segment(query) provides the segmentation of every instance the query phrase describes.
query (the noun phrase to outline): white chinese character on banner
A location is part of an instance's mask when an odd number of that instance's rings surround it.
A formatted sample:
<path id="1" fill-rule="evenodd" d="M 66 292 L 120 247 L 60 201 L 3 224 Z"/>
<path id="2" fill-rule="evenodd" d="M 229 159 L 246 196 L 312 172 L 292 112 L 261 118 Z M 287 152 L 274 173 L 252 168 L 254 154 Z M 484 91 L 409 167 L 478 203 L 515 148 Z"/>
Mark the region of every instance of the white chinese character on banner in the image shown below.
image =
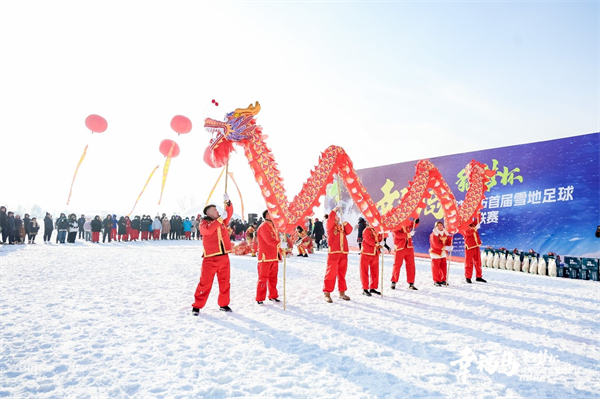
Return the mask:
<path id="1" fill-rule="evenodd" d="M 500 196 L 490 196 L 488 200 L 489 205 L 489 209 L 498 208 L 500 203 Z"/>
<path id="2" fill-rule="evenodd" d="M 458 200 L 456 204 L 458 208 L 459 207 L 464 203 L 464 200 Z"/>
<path id="3" fill-rule="evenodd" d="M 528 199 L 527 203 L 536 204 L 542 203 L 541 202 L 541 198 L 542 192 L 538 190 L 534 191 L 532 191 L 528 192 Z"/>
<path id="4" fill-rule="evenodd" d="M 485 212 L 481 212 L 480 215 L 480 222 L 482 225 L 487 223 L 487 221 L 486 216 L 487 218 L 487 213 Z"/>
<path id="5" fill-rule="evenodd" d="M 574 200 L 572 195 L 574 190 L 574 186 L 569 186 L 567 187 L 559 187 L 559 190 L 558 197 L 557 201 L 570 201 Z"/>
<path id="6" fill-rule="evenodd" d="M 544 197 L 542 202 L 544 203 L 551 202 L 556 202 L 555 195 L 556 197 L 556 189 L 554 188 L 544 189 Z"/>
<path id="7" fill-rule="evenodd" d="M 527 201 L 527 192 L 519 192 L 514 195 L 514 206 L 521 206 L 526 205 Z"/>
<path id="8" fill-rule="evenodd" d="M 487 223 L 498 223 L 498 216 L 499 212 L 497 211 L 489 211 L 487 215 Z"/>
<path id="9" fill-rule="evenodd" d="M 504 194 L 506 195 L 502 195 L 501 202 L 501 207 L 511 207 L 513 204 L 513 194 Z"/>
<path id="10" fill-rule="evenodd" d="M 487 198 L 484 198 L 482 201 L 482 205 L 483 209 L 487 208 L 487 204 L 488 202 Z"/>

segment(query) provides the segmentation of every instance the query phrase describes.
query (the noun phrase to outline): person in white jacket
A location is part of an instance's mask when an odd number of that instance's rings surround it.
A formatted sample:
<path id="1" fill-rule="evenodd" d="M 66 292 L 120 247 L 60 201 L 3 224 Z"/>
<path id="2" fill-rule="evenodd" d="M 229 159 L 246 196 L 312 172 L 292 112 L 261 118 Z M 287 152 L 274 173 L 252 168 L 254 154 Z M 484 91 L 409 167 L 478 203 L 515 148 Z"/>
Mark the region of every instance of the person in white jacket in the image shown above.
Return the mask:
<path id="1" fill-rule="evenodd" d="M 91 225 L 91 219 L 90 217 L 86 217 L 86 220 L 83 227 L 84 227 L 85 237 L 85 241 L 91 241 L 92 232 Z"/>
<path id="2" fill-rule="evenodd" d="M 153 239 L 155 240 L 159 240 L 161 231 L 162 223 L 158 216 L 156 216 L 152 224 L 153 232 Z"/>

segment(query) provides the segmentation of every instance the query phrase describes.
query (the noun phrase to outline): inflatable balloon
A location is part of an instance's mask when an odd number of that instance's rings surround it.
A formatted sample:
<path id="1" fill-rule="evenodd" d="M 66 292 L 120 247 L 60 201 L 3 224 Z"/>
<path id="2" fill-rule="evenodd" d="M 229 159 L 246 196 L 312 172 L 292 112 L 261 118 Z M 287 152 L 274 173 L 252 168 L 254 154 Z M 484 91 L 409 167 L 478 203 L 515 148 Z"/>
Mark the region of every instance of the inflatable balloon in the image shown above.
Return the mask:
<path id="1" fill-rule="evenodd" d="M 180 134 L 185 134 L 190 132 L 192 128 L 192 124 L 190 120 L 186 117 L 181 115 L 177 115 L 172 118 L 172 119 L 170 124 L 172 129 L 177 133 Z"/>
<path id="2" fill-rule="evenodd" d="M 178 156 L 180 152 L 180 148 L 175 141 L 168 139 L 166 139 L 161 141 L 159 146 L 159 150 L 164 157 L 169 157 L 174 158 Z M 170 156 L 169 153 L 171 150 L 173 146 L 172 154 Z"/>
<path id="3" fill-rule="evenodd" d="M 104 132 L 107 128 L 107 121 L 102 117 L 98 115 L 92 114 L 85 119 L 85 124 L 88 129 L 95 133 L 100 133 Z"/>

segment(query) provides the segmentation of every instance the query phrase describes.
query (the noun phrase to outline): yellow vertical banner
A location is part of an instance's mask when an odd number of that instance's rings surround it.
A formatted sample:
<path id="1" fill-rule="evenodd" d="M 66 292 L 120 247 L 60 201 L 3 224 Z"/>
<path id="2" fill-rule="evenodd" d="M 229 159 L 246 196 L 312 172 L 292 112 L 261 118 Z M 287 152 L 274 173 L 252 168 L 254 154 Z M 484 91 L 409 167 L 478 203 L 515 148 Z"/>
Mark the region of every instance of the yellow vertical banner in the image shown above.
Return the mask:
<path id="1" fill-rule="evenodd" d="M 135 203 L 131 211 L 128 215 L 129 216 L 132 214 L 138 202 L 146 188 L 151 179 L 156 171 L 159 167 L 159 165 L 157 165 L 151 173 L 148 178 L 141 192 L 137 198 Z"/>
<path id="2" fill-rule="evenodd" d="M 76 168 L 72 181 L 70 188 L 69 194 L 67 202 L 67 205 L 69 205 L 70 200 L 72 193 L 73 186 L 78 172 L 78 170 L 81 164 L 85 158 L 88 147 L 88 145 L 86 145 L 84 149 L 83 153 L 80 158 L 79 162 Z"/>
<path id="3" fill-rule="evenodd" d="M 158 203 L 160 205 L 162 198 L 163 193 L 170 164 L 172 155 L 176 144 L 177 143 L 173 142 L 167 156 L 167 158 L 164 165 L 163 171 L 163 175 L 161 191 L 160 197 Z"/>

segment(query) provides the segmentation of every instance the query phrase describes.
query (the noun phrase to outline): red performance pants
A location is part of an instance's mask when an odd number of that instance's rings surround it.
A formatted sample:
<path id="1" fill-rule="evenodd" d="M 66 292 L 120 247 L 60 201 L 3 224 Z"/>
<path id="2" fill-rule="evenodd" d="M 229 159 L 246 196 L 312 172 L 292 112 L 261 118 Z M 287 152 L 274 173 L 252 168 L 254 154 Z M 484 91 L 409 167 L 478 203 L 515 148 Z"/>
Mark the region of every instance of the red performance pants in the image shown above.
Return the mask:
<path id="1" fill-rule="evenodd" d="M 201 271 L 200 280 L 195 292 L 195 301 L 191 307 L 202 309 L 205 305 L 211 290 L 215 275 L 216 273 L 219 286 L 218 306 L 223 307 L 229 305 L 230 301 L 230 262 L 228 254 L 214 257 L 203 258 Z"/>
<path id="2" fill-rule="evenodd" d="M 100 232 L 92 232 L 92 242 L 99 242 Z"/>
<path id="3" fill-rule="evenodd" d="M 475 267 L 477 279 L 482 277 L 481 255 L 479 247 L 475 247 L 471 249 L 465 249 L 465 278 L 471 279 L 473 272 L 473 266 Z"/>
<path id="4" fill-rule="evenodd" d="M 399 277 L 402 266 L 405 261 L 406 263 L 406 271 L 407 283 L 412 284 L 414 283 L 415 275 L 415 271 L 414 248 L 405 248 L 397 251 L 395 253 L 392 276 L 391 281 L 396 283 L 399 281 Z"/>
<path id="5" fill-rule="evenodd" d="M 141 236 L 141 240 L 148 240 L 148 236 L 149 232 L 147 231 L 142 231 Z"/>
<path id="6" fill-rule="evenodd" d="M 447 265 L 446 258 L 432 258 L 432 265 L 431 263 L 433 282 L 441 282 L 446 281 Z"/>
<path id="7" fill-rule="evenodd" d="M 154 240 L 159 240 L 160 238 L 160 233 L 161 231 L 157 229 L 155 230 L 153 230 L 153 236 Z"/>
<path id="8" fill-rule="evenodd" d="M 375 255 L 360 254 L 360 273 L 361 281 L 363 289 L 378 289 L 379 265 L 379 256 Z"/>
<path id="9" fill-rule="evenodd" d="M 336 279 L 337 279 L 339 291 L 344 292 L 347 290 L 346 278 L 345 278 L 348 266 L 348 255 L 341 253 L 329 253 L 327 259 L 327 266 L 324 281 L 323 292 L 331 293 L 335 289 Z"/>
<path id="10" fill-rule="evenodd" d="M 112 229 L 111 230 L 111 239 L 113 240 L 117 240 L 117 230 L 118 229 L 114 228 Z"/>
<path id="11" fill-rule="evenodd" d="M 185 232 L 185 237 L 188 241 L 189 240 L 191 236 L 191 232 Z"/>
<path id="12" fill-rule="evenodd" d="M 272 262 L 262 262 L 258 263 L 258 279 L 257 288 L 256 301 L 264 301 L 267 293 L 267 287 L 269 294 L 269 299 L 278 298 L 277 284 L 278 270 L 278 264 L 277 260 Z"/>

